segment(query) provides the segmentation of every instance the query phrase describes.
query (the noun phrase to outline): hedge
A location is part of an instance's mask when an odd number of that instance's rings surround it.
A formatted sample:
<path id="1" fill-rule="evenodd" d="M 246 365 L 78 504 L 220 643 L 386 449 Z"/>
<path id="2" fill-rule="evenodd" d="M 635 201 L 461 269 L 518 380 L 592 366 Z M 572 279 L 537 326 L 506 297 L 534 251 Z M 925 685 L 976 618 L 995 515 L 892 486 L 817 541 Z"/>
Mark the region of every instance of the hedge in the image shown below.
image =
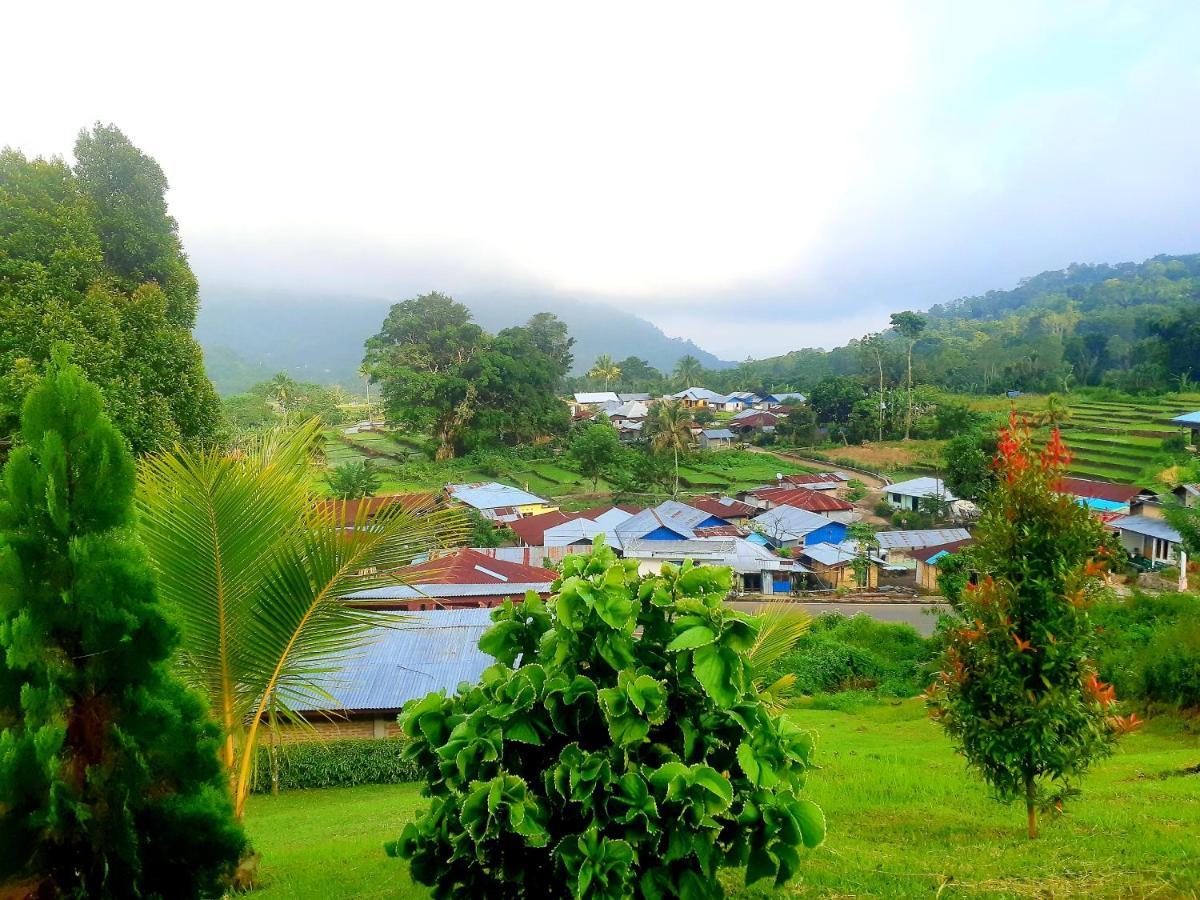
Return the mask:
<path id="1" fill-rule="evenodd" d="M 279 786 L 281 790 L 308 788 L 343 787 L 370 784 L 387 784 L 416 781 L 419 777 L 416 768 L 401 757 L 406 741 L 396 738 L 374 740 L 360 739 L 329 741 L 315 740 L 279 746 Z M 252 786 L 252 792 L 265 793 L 272 789 L 268 746 L 260 746 Z"/>

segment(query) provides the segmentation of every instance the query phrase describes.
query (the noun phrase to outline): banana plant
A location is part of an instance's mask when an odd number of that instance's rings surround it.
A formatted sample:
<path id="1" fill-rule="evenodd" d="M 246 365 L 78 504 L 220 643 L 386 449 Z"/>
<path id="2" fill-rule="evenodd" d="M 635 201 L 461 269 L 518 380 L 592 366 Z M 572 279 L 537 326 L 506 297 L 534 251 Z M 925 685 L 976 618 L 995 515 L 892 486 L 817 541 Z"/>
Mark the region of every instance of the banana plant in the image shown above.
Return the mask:
<path id="1" fill-rule="evenodd" d="M 349 593 L 397 581 L 391 572 L 435 548 L 455 545 L 465 533 L 466 523 L 458 512 L 437 507 L 432 499 L 420 505 L 396 502 L 373 512 L 368 523 L 368 504 L 358 504 L 356 518 L 346 519 L 344 504 L 316 504 L 310 496 L 310 452 L 322 426 L 316 419 L 294 428 L 273 431 L 237 451 L 176 449 L 144 459 L 139 476 L 140 533 L 158 574 L 161 594 L 175 609 L 183 635 L 179 666 L 185 678 L 206 694 L 213 712 L 224 731 L 222 759 L 229 773 L 236 813 L 241 817 L 250 787 L 255 748 L 265 720 L 275 713 L 297 721 L 291 710 L 316 698 L 333 700 L 318 687 L 317 677 L 330 672 L 330 656 L 363 645 L 379 614 L 341 602 Z"/>

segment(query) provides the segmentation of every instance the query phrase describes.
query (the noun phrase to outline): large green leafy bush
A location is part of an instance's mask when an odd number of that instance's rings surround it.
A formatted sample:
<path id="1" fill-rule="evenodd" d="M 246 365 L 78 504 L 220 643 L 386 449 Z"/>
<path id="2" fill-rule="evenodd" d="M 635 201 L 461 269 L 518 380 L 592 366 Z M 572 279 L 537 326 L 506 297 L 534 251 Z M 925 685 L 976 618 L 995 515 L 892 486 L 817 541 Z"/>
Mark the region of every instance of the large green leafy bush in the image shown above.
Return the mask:
<path id="1" fill-rule="evenodd" d="M 400 721 L 410 741 L 406 754 L 423 768 L 432 805 L 388 850 L 410 860 L 413 879 L 434 886 L 434 896 L 721 897 L 718 868 L 744 865 L 747 884 L 765 878 L 782 885 L 799 869 L 799 846 L 816 847 L 825 835 L 824 817 L 818 806 L 800 796 L 813 755 L 814 737 L 768 709 L 753 687 L 747 656 L 759 623 L 723 604 L 731 583 L 729 569 L 667 565 L 660 576 L 640 577 L 636 561 L 620 561 L 603 545 L 590 554 L 567 557 L 553 599 L 545 605 L 534 595 L 498 609 L 479 646 L 501 661 L 486 671 L 480 684 L 455 698 L 435 693 L 406 707 Z"/>

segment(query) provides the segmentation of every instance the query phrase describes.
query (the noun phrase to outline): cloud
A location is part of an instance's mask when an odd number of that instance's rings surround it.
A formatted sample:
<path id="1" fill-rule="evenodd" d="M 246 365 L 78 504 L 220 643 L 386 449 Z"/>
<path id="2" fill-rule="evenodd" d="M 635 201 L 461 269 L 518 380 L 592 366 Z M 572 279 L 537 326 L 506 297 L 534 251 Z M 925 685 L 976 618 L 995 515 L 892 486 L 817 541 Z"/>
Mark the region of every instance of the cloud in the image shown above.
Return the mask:
<path id="1" fill-rule="evenodd" d="M 617 304 L 732 359 L 834 343 L 886 324 L 888 312 L 1014 284 L 1020 277 L 1077 261 L 1111 261 L 1190 249 L 1198 228 L 1200 69 L 1193 63 L 1200 11 L 1194 4 L 1063 3 L 649 4 L 476 3 L 367 5 L 333 9 L 326 4 L 217 4 L 24 4 L 6 13 L 10 32 L 48 38 L 11 42 L 0 62 L 9 85 L 0 139 L 34 153 L 66 152 L 77 128 L 97 119 L 115 122 L 162 164 L 172 183 L 171 204 L 201 277 L 394 296 L 431 288 L 521 287 Z M 738 327 L 749 314 L 770 316 L 770 329 Z"/>

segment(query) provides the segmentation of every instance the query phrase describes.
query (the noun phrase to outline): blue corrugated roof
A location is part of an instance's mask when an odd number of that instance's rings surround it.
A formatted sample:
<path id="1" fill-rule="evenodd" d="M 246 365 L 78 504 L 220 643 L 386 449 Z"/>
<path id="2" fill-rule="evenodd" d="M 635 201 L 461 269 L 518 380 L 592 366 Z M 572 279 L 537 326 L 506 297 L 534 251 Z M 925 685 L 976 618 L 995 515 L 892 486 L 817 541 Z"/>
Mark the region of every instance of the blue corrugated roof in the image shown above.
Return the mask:
<path id="1" fill-rule="evenodd" d="M 368 645 L 346 653 L 330 656 L 329 665 L 337 670 L 319 676 L 316 680 L 320 688 L 336 700 L 331 704 L 325 697 L 313 696 L 309 703 L 299 703 L 298 711 L 382 711 L 399 709 L 406 702 L 441 689 L 452 695 L 462 683 L 477 684 L 483 671 L 497 660 L 477 649 L 480 636 L 491 626 L 490 609 L 474 608 L 385 614 L 396 621 L 393 628 L 388 624 L 374 629 Z"/>
<path id="2" fill-rule="evenodd" d="M 1171 419 L 1173 423 L 1196 426 L 1200 426 L 1200 411 L 1186 414 L 1175 417 Z"/>

